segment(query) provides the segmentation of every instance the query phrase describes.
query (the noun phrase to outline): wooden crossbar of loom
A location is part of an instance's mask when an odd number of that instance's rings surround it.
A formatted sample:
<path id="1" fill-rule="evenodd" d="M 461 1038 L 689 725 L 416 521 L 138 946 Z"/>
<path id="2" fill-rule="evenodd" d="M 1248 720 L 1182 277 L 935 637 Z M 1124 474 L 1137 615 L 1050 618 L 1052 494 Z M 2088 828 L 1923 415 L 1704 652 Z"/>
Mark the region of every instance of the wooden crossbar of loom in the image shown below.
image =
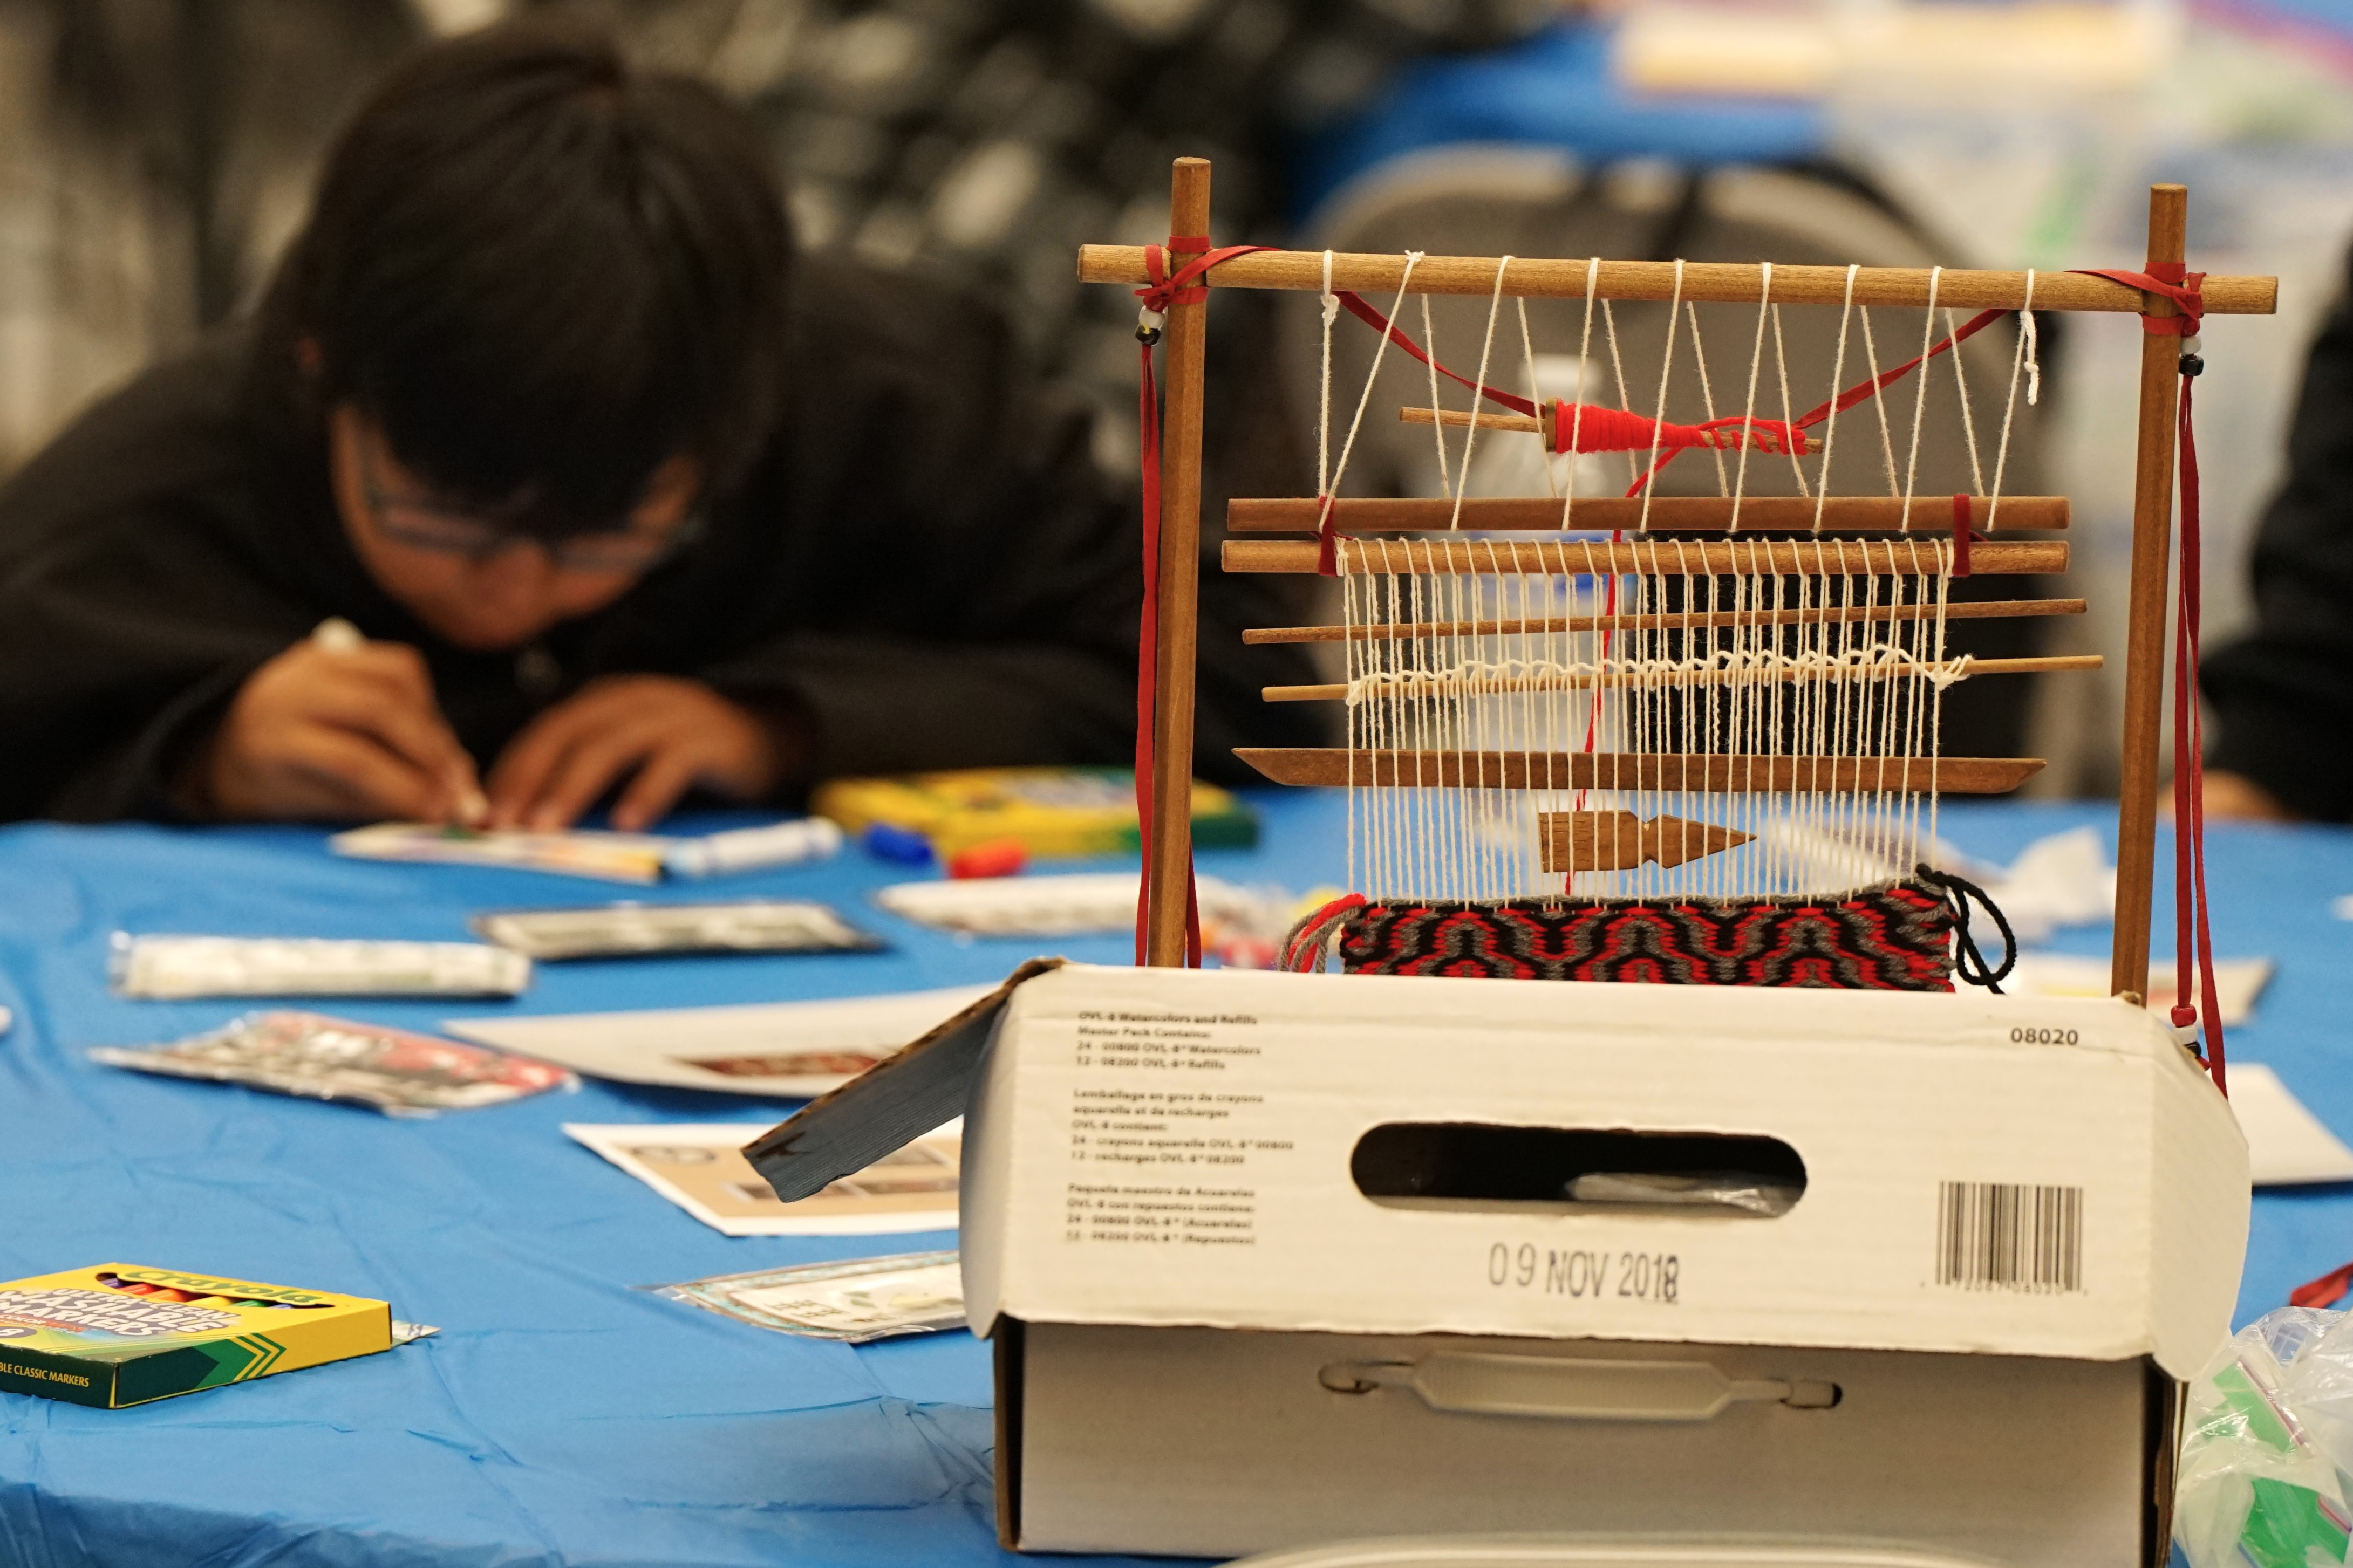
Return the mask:
<path id="1" fill-rule="evenodd" d="M 1821 575 L 1907 575 L 1936 572 L 1941 542 L 1930 534 L 1911 542 L 1846 541 L 1715 541 L 1611 543 L 1576 540 L 1540 543 L 1485 541 L 1426 541 L 1349 540 L 1344 548 L 1348 573 L 1377 574 L 1622 574 L 1676 576 L 1797 574 Z M 1235 573 L 1313 574 L 1318 571 L 1318 545 L 1313 541 L 1229 540 L 1222 546 L 1222 567 Z M 1972 572 L 1980 575 L 2059 574 L 2068 569 L 2069 546 L 2063 542 L 1981 543 L 1972 550 Z"/>
<path id="2" fill-rule="evenodd" d="M 1336 748 L 1236 748 L 1236 756 L 1272 782 L 1287 785 L 1503 788 L 1509 789 L 1623 789 L 1740 794 L 1875 791 L 1999 795 L 2012 792 L 2046 764 L 2040 759 L 1847 757 L 1659 753 L 1390 751 Z"/>
<path id="3" fill-rule="evenodd" d="M 1666 673 L 1629 670 L 1519 678 L 1416 679 L 1396 683 L 1395 689 L 1403 696 L 1469 696 L 1599 689 L 1659 690 L 1694 684 L 1735 684 L 1761 681 L 1818 681 L 1879 680 L 1929 678 L 1935 669 L 1904 663 L 1862 666 L 1789 667 L 1759 670 L 1706 670 Z M 1950 670 L 1957 680 L 1986 676 L 2091 670 L 2103 668 L 2103 657 L 2095 654 L 1953 660 Z M 1347 683 L 1262 687 L 1262 700 L 1269 702 L 1345 700 L 1349 693 Z"/>
<path id="4" fill-rule="evenodd" d="M 1647 520 L 1641 498 L 1578 498 L 1567 514 L 1577 529 L 1588 531 L 1726 532 L 1736 521 L 1744 531 L 1808 532 L 1816 526 L 1817 499 L 1774 496 L 1733 499 L 1722 497 L 1655 497 L 1649 504 Z M 1333 502 L 1333 530 L 1345 534 L 1413 531 L 1560 531 L 1565 510 L 1560 498 L 1464 498 L 1458 519 L 1454 501 L 1446 498 L 1343 498 Z M 1952 497 L 1940 495 L 1903 498 L 1832 496 L 1820 501 L 1820 529 L 1826 532 L 1895 532 L 1908 530 L 1927 538 L 1949 533 L 1955 517 Z M 2066 497 L 2015 496 L 1969 499 L 1970 527 L 1977 531 L 2058 531 L 2069 528 L 2071 504 Z M 1324 504 L 1314 498 L 1237 498 L 1228 502 L 1227 530 L 1236 533 L 1315 532 Z"/>
<path id="5" fill-rule="evenodd" d="M 1648 630 L 1688 631 L 1706 628 L 1825 625 L 1934 618 L 1936 605 L 1913 603 L 1764 610 L 1693 611 L 1438 622 L 1388 622 L 1244 629 L 1240 640 L 1252 645 Z M 1946 602 L 1941 610 L 1946 621 L 2030 617 L 2084 614 L 2088 603 L 2080 597 L 2033 600 Z"/>
<path id="6" fill-rule="evenodd" d="M 1267 251 L 1239 257 L 1208 269 L 1211 287 L 1318 291 L 1324 286 L 1323 251 Z M 2141 292 L 2101 278 L 2069 271 L 2036 271 L 2031 303 L 2035 310 L 2138 313 L 2146 307 Z M 1945 268 L 1936 277 L 1934 303 L 1941 310 L 2021 310 L 2028 301 L 2025 271 Z M 1413 265 L 1409 294 L 1489 296 L 1496 291 L 1500 258 L 1429 256 Z M 1692 302 L 1758 303 L 1763 295 L 1766 272 L 1757 264 L 1684 263 L 1679 297 Z M 1514 258 L 1503 279 L 1504 297 L 1585 299 L 1588 288 L 1587 260 Z M 1669 301 L 1678 291 L 1675 263 L 1602 260 L 1595 269 L 1594 299 Z M 1852 301 L 1858 306 L 1926 308 L 1931 301 L 1929 268 L 1856 268 Z M 1847 267 L 1775 265 L 1769 273 L 1772 302 L 1839 306 L 1847 297 Z M 1405 274 L 1404 256 L 1337 252 L 1333 258 L 1332 287 L 1372 295 L 1396 295 Z M 2209 315 L 2272 314 L 2276 307 L 2275 278 L 2209 276 L 2200 289 Z M 1148 282 L 1142 246 L 1085 245 L 1080 248 L 1078 271 L 1082 282 L 1142 284 Z"/>

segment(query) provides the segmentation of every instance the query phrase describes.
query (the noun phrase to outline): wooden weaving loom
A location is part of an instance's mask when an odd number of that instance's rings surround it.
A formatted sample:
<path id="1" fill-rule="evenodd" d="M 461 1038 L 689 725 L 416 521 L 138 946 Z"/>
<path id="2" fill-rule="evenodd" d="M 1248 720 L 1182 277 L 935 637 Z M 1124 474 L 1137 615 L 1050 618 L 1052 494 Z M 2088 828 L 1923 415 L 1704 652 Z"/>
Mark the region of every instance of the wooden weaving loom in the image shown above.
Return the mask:
<path id="1" fill-rule="evenodd" d="M 1950 621 L 2081 613 L 2081 599 L 1951 600 L 1955 577 L 2064 573 L 2067 500 L 2001 493 L 2021 375 L 2033 400 L 2033 310 L 2135 312 L 2143 317 L 2113 991 L 2146 994 L 2168 618 L 2176 633 L 2178 880 L 2202 883 L 2197 860 L 2195 467 L 2184 463 L 2183 597 L 2169 602 L 2174 474 L 2201 315 L 2270 313 L 2276 280 L 2184 272 L 2185 190 L 2152 187 L 2146 270 L 2100 274 L 1326 253 L 1209 246 L 1208 163 L 1176 161 L 1167 247 L 1083 246 L 1079 277 L 1143 295 L 1148 596 L 1139 713 L 1139 786 L 1148 816 L 1139 961 L 1165 966 L 1190 960 L 1190 815 L 1206 300 L 1209 287 L 1304 290 L 1324 296 L 1324 423 L 1315 496 L 1231 501 L 1223 570 L 1333 575 L 1344 606 L 1338 624 L 1250 630 L 1246 641 L 1335 643 L 1345 652 L 1345 682 L 1266 689 L 1267 700 L 1345 703 L 1346 745 L 1239 753 L 1271 781 L 1349 790 L 1352 895 L 1302 928 L 1290 956 L 1303 963 L 1334 939 L 1347 971 L 1949 991 L 1957 938 L 1972 980 L 1964 885 L 1926 866 L 1939 795 L 2007 794 L 2043 765 L 2036 759 L 1944 756 L 1937 727 L 1942 693 L 1957 680 L 2097 668 L 2097 657 L 1956 658 L 1944 647 Z M 1968 426 L 1971 492 L 1922 494 L 1915 479 L 1928 375 L 1961 376 L 1958 341 L 2015 311 L 2020 323 L 1993 461 Z M 1400 500 L 1342 498 L 1342 479 L 1368 417 L 1430 426 L 1447 496 Z M 1745 372 L 1704 382 L 1709 418 L 1680 426 L 1665 417 L 1682 317 L 1704 379 L 1696 303 L 1756 306 Z M 1540 397 L 1525 300 L 1558 300 L 1583 312 L 1576 399 Z M 1782 305 L 1838 311 L 1837 366 L 1830 387 L 1792 403 L 1779 316 Z M 1611 302 L 1665 301 L 1668 342 L 1654 399 L 1629 393 Z M 1477 443 L 1541 441 L 1552 495 L 1490 499 L 1468 493 Z M 1429 295 L 1474 296 L 1487 306 L 1475 377 L 1449 368 L 1430 335 Z M 1331 335 L 1341 306 L 1379 335 L 1362 393 L 1331 385 Z M 1828 494 L 1828 457 L 1841 438 L 1885 450 L 1886 495 Z M 1389 348 L 1428 370 L 1429 396 L 1388 414 L 1370 405 Z M 1656 473 L 1675 456 L 1715 465 L 1718 496 L 1654 495 Z M 2184 897 L 2178 1033 L 2189 1042 L 2195 910 Z M 1597 490 L 1579 465 L 1614 451 L 1634 478 Z M 1883 371 L 1871 311 L 1894 321 L 1905 363 Z M 1152 346 L 1166 331 L 1166 417 L 1152 387 Z M 1614 372 L 1587 389 L 1599 319 Z M 1739 414 L 1717 416 L 1717 395 L 1746 386 Z M 1419 298 L 1419 344 L 1401 307 Z"/>

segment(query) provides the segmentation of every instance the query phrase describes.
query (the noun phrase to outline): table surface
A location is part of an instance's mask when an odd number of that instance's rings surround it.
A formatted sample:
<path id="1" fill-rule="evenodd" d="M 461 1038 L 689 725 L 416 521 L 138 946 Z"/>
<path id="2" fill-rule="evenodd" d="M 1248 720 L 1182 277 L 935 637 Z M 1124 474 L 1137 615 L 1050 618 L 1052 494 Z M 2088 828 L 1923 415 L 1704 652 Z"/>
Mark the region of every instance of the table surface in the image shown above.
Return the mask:
<path id="1" fill-rule="evenodd" d="M 463 939 L 472 911 L 603 900 L 617 889 L 534 873 L 338 861 L 311 830 L 18 827 L 0 830 L 0 1001 L 17 1015 L 0 1053 L 0 1279 L 120 1260 L 373 1295 L 442 1333 L 391 1353 L 120 1412 L 0 1393 L 0 1568 L 372 1565 L 939 1564 L 995 1561 L 987 1351 L 963 1332 L 854 1347 L 764 1332 L 632 1288 L 787 1263 L 954 1245 L 952 1234 L 877 1238 L 727 1238 L 561 1134 L 563 1121 L 775 1121 L 778 1102 L 606 1084 L 422 1121 L 102 1068 L 83 1059 L 90 1045 L 157 1043 L 221 1024 L 239 1004 L 130 1002 L 108 994 L 104 961 L 112 931 Z M 2330 901 L 2353 890 L 2353 832 L 2231 826 L 2212 835 L 2219 952 L 2274 956 L 2280 970 L 2233 1053 L 2270 1064 L 2325 1121 L 2353 1133 L 2353 988 L 2342 984 L 2353 935 Z M 833 862 L 649 894 L 818 896 L 852 911 L 894 943 L 885 953 L 546 964 L 515 1012 L 563 1012 L 845 995 L 995 979 L 1042 944 L 1024 940 L 956 941 L 881 914 L 865 895 L 905 872 L 849 853 Z M 2353 1255 L 2353 1188 L 2259 1194 L 2239 1321 Z M 1265 847 L 1202 856 L 1212 874 L 1301 889 L 1341 876 L 1343 817 L 1336 800 L 1304 792 L 1261 795 Z M 2095 805 L 1947 808 L 1945 837 L 1998 862 L 2040 835 L 2109 816 Z M 412 1027 L 476 1007 L 446 1003 L 356 1004 L 337 1011 Z M 1108 936 L 1050 944 L 1078 959 L 1124 963 L 1127 944 Z M 2053 947 L 2104 952 L 2104 930 L 2066 931 Z"/>

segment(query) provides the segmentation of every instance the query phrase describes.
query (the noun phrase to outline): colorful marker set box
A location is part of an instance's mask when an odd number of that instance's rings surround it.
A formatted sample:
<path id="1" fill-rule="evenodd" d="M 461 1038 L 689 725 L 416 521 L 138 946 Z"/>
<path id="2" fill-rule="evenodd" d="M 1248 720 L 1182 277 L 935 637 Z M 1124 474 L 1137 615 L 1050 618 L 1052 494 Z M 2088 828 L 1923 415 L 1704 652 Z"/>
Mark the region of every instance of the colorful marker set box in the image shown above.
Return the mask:
<path id="1" fill-rule="evenodd" d="M 119 1264 L 106 1264 L 0 1284 L 0 1388 L 106 1408 L 116 1408 L 386 1350 L 394 1343 L 389 1305 L 382 1300 Z"/>
<path id="2" fill-rule="evenodd" d="M 1141 845 L 1133 773 L 1111 768 L 1017 767 L 835 780 L 818 789 L 810 809 L 856 835 L 876 822 L 921 835 L 943 862 L 973 846 L 1006 839 L 1018 840 L 1033 858 L 1064 858 L 1133 853 Z M 1257 843 L 1258 823 L 1244 803 L 1224 790 L 1196 781 L 1192 787 L 1192 831 L 1197 847 L 1248 847 Z"/>

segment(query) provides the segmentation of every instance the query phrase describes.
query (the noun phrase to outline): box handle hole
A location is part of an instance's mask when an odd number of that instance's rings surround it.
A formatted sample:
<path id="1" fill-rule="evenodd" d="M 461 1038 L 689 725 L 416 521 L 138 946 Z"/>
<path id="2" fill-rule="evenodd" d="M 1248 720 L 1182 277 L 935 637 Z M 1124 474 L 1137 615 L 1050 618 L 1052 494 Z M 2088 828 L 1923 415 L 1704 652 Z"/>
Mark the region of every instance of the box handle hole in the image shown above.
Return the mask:
<path id="1" fill-rule="evenodd" d="M 1411 1362 L 1336 1362 L 1319 1368 L 1318 1382 L 1330 1392 L 1358 1395 L 1387 1388 L 1414 1393 L 1430 1409 L 1442 1413 L 1588 1421 L 1690 1424 L 1712 1421 L 1741 1405 L 1775 1405 L 1799 1410 L 1828 1410 L 1842 1402 L 1841 1385 L 1825 1380 L 1733 1377 L 1706 1362 L 1644 1362 L 1442 1351 Z"/>
<path id="2" fill-rule="evenodd" d="M 1360 1194 L 1384 1206 L 1489 1211 L 1671 1214 L 1698 1218 L 1778 1218 L 1802 1197 L 1808 1175 L 1797 1150 L 1777 1138 L 1753 1134 L 1534 1127 L 1468 1122 L 1397 1122 L 1374 1127 L 1360 1138 L 1351 1154 L 1351 1174 Z"/>

